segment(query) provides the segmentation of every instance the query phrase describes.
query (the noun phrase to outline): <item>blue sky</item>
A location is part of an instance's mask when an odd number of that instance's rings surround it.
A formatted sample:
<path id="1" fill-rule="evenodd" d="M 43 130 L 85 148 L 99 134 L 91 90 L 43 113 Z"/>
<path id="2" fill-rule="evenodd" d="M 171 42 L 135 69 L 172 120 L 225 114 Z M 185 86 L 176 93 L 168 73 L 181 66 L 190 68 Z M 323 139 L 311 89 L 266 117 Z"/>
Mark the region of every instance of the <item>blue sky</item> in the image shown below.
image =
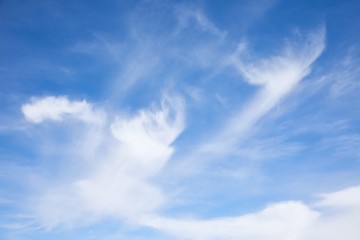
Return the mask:
<path id="1" fill-rule="evenodd" d="M 257 240 L 263 239 L 290 240 L 357 240 L 360 231 L 357 225 L 360 221 L 360 124 L 359 91 L 360 35 L 359 2 L 350 0 L 314 1 L 271 0 L 209 1 L 29 1 L 5 0 L 0 3 L 0 208 L 0 238 L 5 240 L 80 239 L 116 240 L 120 239 Z"/>

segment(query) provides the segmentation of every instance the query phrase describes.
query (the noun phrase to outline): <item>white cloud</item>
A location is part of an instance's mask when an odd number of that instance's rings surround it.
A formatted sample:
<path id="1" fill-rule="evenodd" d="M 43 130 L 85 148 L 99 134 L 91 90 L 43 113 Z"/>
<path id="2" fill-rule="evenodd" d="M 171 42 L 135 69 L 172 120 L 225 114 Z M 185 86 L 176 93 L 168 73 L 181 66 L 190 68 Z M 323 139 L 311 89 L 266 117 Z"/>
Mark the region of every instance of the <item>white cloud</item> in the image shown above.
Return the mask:
<path id="1" fill-rule="evenodd" d="M 321 195 L 321 200 L 315 202 L 314 207 L 301 202 L 294 201 L 282 202 L 270 205 L 261 211 L 236 217 L 225 217 L 210 219 L 178 219 L 155 216 L 144 218 L 143 224 L 158 230 L 172 236 L 177 239 L 198 240 L 239 240 L 243 239 L 252 240 L 272 239 L 277 240 L 312 240 L 321 239 L 336 240 L 340 239 L 353 240 L 357 240 L 360 232 L 358 225 L 360 218 L 360 187 L 356 186 L 336 192 Z"/>
<path id="2" fill-rule="evenodd" d="M 148 109 L 139 111 L 134 117 L 119 117 L 109 126 L 103 127 L 102 134 L 106 136 L 95 149 L 88 149 L 97 157 L 92 161 L 86 163 L 90 166 L 80 166 L 79 173 L 75 178 L 66 179 L 67 172 L 63 172 L 64 179 L 59 179 L 57 184 L 51 184 L 38 195 L 33 197 L 30 202 L 30 207 L 41 226 L 49 229 L 60 226 L 71 227 L 98 221 L 104 218 L 111 217 L 130 222 L 136 221 L 141 215 L 150 213 L 162 206 L 167 199 L 160 189 L 148 179 L 159 171 L 170 157 L 173 151 L 171 144 L 184 128 L 184 107 L 181 99 L 174 97 L 165 97 L 158 108 L 154 106 Z M 92 143 L 86 138 L 89 136 L 84 134 L 84 138 L 74 139 L 74 142 L 83 141 Z M 73 161 L 80 160 L 75 155 Z"/>
<path id="3" fill-rule="evenodd" d="M 150 218 L 146 220 L 146 224 L 152 227 L 157 228 L 181 239 L 198 240 L 234 240 L 239 239 L 258 240 L 262 239 L 287 240 L 294 240 L 299 239 L 299 234 L 309 227 L 318 217 L 318 213 L 312 210 L 301 202 L 285 202 L 277 204 L 271 205 L 259 212 L 238 217 L 219 218 L 208 220 L 181 220 L 161 218 Z"/>
<path id="4" fill-rule="evenodd" d="M 34 123 L 40 123 L 46 120 L 61 121 L 65 118 L 68 117 L 76 118 L 77 119 L 88 122 L 98 122 L 102 120 L 102 116 L 101 113 L 97 113 L 93 110 L 92 106 L 85 101 L 69 101 L 67 97 L 60 97 L 48 96 L 43 98 L 32 98 L 30 102 L 23 105 L 21 108 L 22 111 L 27 120 Z"/>
<path id="5" fill-rule="evenodd" d="M 136 166 L 132 166 L 132 174 L 140 174 L 144 176 L 152 175 L 162 168 L 166 161 L 172 153 L 172 149 L 169 146 L 184 128 L 183 102 L 179 99 L 175 99 L 165 98 L 161 104 L 161 111 L 147 110 L 140 111 L 138 115 L 132 119 L 120 118 L 115 121 L 111 126 L 112 133 L 116 139 L 122 143 L 122 147 L 129 154 L 131 159 L 137 159 L 137 162 L 132 161 L 131 165 L 136 164 Z"/>
<path id="6" fill-rule="evenodd" d="M 310 73 L 312 63 L 320 56 L 325 47 L 325 30 L 322 28 L 316 32 L 310 34 L 300 43 L 287 46 L 280 55 L 264 59 L 258 59 L 245 54 L 246 46 L 241 44 L 238 51 L 229 60 L 229 64 L 235 67 L 249 84 L 260 86 L 259 91 L 251 101 L 236 114 L 225 122 L 224 127 L 217 132 L 212 140 L 200 146 L 201 152 L 216 152 L 221 154 L 230 152 L 234 144 L 262 117 L 267 113 L 295 88 L 302 79 Z"/>
<path id="7" fill-rule="evenodd" d="M 314 240 L 319 239 L 336 240 L 340 239 L 349 240 L 357 240 L 360 235 L 360 230 L 358 226 L 360 219 L 360 186 L 354 186 L 336 192 L 319 195 L 322 198 L 313 205 L 319 208 L 319 210 L 322 214 L 318 221 L 313 225 L 310 231 L 304 234 L 304 240 Z"/>
<path id="8" fill-rule="evenodd" d="M 360 207 L 360 186 L 355 186 L 357 187 L 352 187 L 339 191 L 331 193 L 323 194 L 318 195 L 323 199 L 319 201 L 318 201 L 316 205 L 318 206 L 329 207 L 334 207 L 338 208 L 345 207 Z"/>

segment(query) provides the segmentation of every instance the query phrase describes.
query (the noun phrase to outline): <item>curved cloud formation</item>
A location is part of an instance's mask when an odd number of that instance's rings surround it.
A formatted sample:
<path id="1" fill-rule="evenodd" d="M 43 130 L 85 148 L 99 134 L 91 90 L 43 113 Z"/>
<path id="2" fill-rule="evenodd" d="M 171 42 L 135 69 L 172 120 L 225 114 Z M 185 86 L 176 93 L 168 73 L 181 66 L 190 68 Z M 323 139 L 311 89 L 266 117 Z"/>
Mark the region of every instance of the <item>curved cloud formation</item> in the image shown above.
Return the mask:
<path id="1" fill-rule="evenodd" d="M 223 127 L 206 142 L 202 143 L 199 148 L 201 153 L 214 153 L 226 155 L 234 150 L 234 145 L 263 117 L 268 113 L 288 95 L 293 91 L 296 87 L 311 71 L 312 64 L 320 57 L 325 47 L 325 40 L 326 34 L 325 27 L 323 26 L 315 31 L 301 37 L 299 40 L 287 45 L 278 55 L 262 58 L 256 57 L 249 53 L 245 43 L 241 43 L 235 53 L 227 59 L 227 64 L 236 69 L 245 82 L 259 87 L 259 89 L 253 98 L 224 122 Z"/>
<path id="2" fill-rule="evenodd" d="M 100 220 L 104 217 L 114 217 L 129 221 L 137 219 L 142 215 L 150 213 L 161 206 L 167 200 L 160 189 L 150 181 L 149 177 L 153 176 L 162 168 L 173 152 L 171 144 L 181 132 L 184 126 L 184 108 L 182 100 L 176 97 L 172 98 L 167 97 L 162 100 L 161 106 L 139 111 L 134 117 L 118 117 L 109 125 L 105 124 L 99 134 L 104 135 L 109 134 L 95 150 L 87 146 L 99 158 L 89 162 L 89 166 L 84 166 L 87 170 L 74 179 L 70 179 L 67 184 L 55 185 L 48 186 L 47 190 L 32 199 L 33 211 L 42 226 L 49 229 L 59 226 L 70 227 Z M 82 119 L 93 114 L 89 109 L 93 108 L 90 104 L 71 101 L 64 97 L 47 97 L 35 100 L 23 106 L 24 115 L 31 121 L 37 123 L 48 118 L 54 120 L 62 120 L 64 115 Z M 87 141 L 87 135 L 81 138 L 72 141 Z"/>
<path id="3" fill-rule="evenodd" d="M 176 219 L 157 217 L 150 217 L 144 220 L 145 225 L 158 229 L 167 233 L 176 239 L 197 240 L 238 240 L 242 239 L 255 240 L 269 239 L 272 240 L 309 240 L 324 239 L 335 240 L 339 239 L 354 240 L 358 238 L 360 231 L 357 224 L 360 220 L 360 187 L 358 186 L 342 190 L 334 193 L 322 194 L 320 200 L 313 205 L 325 208 L 318 208 L 299 202 L 282 202 L 270 205 L 261 211 L 237 217 L 219 218 L 205 220 L 193 219 Z"/>
<path id="4" fill-rule="evenodd" d="M 221 218 L 209 220 L 179 220 L 159 218 L 151 218 L 147 220 L 146 224 L 153 227 L 169 233 L 178 239 L 209 240 L 241 239 L 258 240 L 262 239 L 279 240 L 293 240 L 298 239 L 297 236 L 303 232 L 312 223 L 316 220 L 319 214 L 300 202 L 285 202 L 271 205 L 259 212 L 238 217 L 228 218 Z"/>

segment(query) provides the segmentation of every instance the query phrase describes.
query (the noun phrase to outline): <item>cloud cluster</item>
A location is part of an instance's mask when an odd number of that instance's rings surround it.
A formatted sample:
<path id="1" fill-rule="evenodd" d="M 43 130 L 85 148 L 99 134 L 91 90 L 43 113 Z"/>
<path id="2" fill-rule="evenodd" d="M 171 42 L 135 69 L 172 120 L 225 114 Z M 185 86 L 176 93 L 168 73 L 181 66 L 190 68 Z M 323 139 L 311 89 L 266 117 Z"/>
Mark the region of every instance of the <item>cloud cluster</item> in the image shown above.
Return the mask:
<path id="1" fill-rule="evenodd" d="M 173 151 L 171 144 L 181 132 L 184 126 L 184 107 L 181 99 L 176 97 L 164 97 L 159 107 L 153 106 L 148 109 L 139 111 L 136 115 L 129 117 L 119 116 L 108 125 L 104 124 L 101 135 L 109 134 L 96 149 L 84 149 L 84 151 L 91 151 L 99 157 L 88 166 L 86 171 L 76 178 L 65 181 L 61 184 L 48 186 L 44 192 L 32 198 L 31 207 L 41 226 L 49 229 L 60 226 L 70 227 L 95 222 L 106 217 L 112 217 L 132 222 L 139 218 L 142 214 L 147 214 L 160 207 L 167 199 L 158 187 L 150 182 L 150 178 L 159 171 L 170 157 Z M 46 97 L 23 105 L 24 114 L 29 121 L 38 123 L 42 120 L 48 119 L 61 121 L 63 115 L 67 114 L 71 117 L 85 119 L 84 115 L 88 116 L 92 105 L 69 100 L 65 97 Z M 88 139 L 80 139 L 81 141 L 88 142 Z M 81 161 L 76 158 L 72 161 Z M 79 140 L 73 138 L 74 142 Z M 62 174 L 66 176 L 66 171 Z"/>
<path id="2" fill-rule="evenodd" d="M 83 176 L 62 184 L 49 186 L 43 193 L 33 198 L 31 203 L 33 212 L 36 216 L 37 223 L 48 229 L 61 226 L 70 227 L 93 223 L 106 218 L 114 218 L 155 229 L 175 239 L 202 240 L 243 239 L 258 240 L 262 239 L 291 240 L 340 239 L 355 240 L 359 233 L 356 223 L 360 221 L 360 187 L 353 187 L 332 193 L 320 194 L 320 199 L 311 204 L 307 204 L 300 201 L 291 201 L 274 203 L 269 205 L 261 211 L 234 217 L 222 217 L 210 219 L 186 219 L 165 217 L 158 214 L 157 210 L 167 201 L 166 196 L 158 186 L 152 183 L 151 178 L 159 172 L 170 158 L 173 152 L 171 145 L 184 128 L 184 102 L 178 97 L 164 97 L 159 106 L 154 105 L 131 116 L 120 116 L 104 127 L 103 131 L 108 131 L 111 137 L 101 146 L 107 146 L 99 150 L 103 157 L 93 164 L 93 168 Z M 30 122 L 41 123 L 30 118 L 29 108 L 44 120 L 55 120 L 52 116 L 66 114 L 70 117 L 79 118 L 83 111 L 78 109 L 94 109 L 91 105 L 86 103 L 85 108 L 77 107 L 82 105 L 65 97 L 46 97 L 23 105 L 24 114 Z M 53 102 L 66 102 L 57 109 L 44 107 L 49 100 Z M 57 122 L 64 119 L 57 117 Z"/>
<path id="3" fill-rule="evenodd" d="M 118 67 L 115 78 L 108 85 L 107 101 L 114 106 L 119 98 L 131 101 L 144 91 L 149 99 L 170 85 L 179 92 L 185 90 L 190 98 L 186 100 L 176 96 L 164 96 L 158 104 L 153 104 L 132 114 L 108 112 L 88 102 L 73 100 L 63 96 L 50 96 L 34 98 L 22 105 L 21 110 L 29 125 L 47 123 L 46 128 L 31 128 L 41 139 L 51 137 L 61 139 L 56 143 L 42 141 L 43 147 L 53 150 L 53 155 L 61 155 L 65 152 L 66 161 L 54 163 L 58 158 L 44 160 L 45 164 L 40 167 L 42 171 L 52 167 L 60 172 L 50 176 L 36 175 L 38 185 L 26 200 L 27 222 L 7 227 L 24 228 L 35 225 L 41 229 L 74 228 L 113 219 L 122 224 L 150 228 L 171 239 L 206 240 L 296 240 L 335 239 L 355 240 L 360 234 L 356 223 L 360 222 L 360 187 L 353 187 L 330 193 L 320 194 L 318 200 L 307 202 L 297 199 L 269 203 L 262 209 L 242 215 L 221 216 L 210 218 L 196 216 L 197 211 L 187 206 L 192 213 L 192 218 L 170 217 L 177 215 L 176 203 L 171 202 L 163 180 L 171 179 L 193 174 L 199 165 L 219 174 L 218 169 L 223 170 L 227 183 L 234 180 L 230 175 L 239 176 L 237 180 L 246 178 L 257 181 L 251 169 L 234 164 L 221 164 L 220 160 L 231 162 L 233 155 L 249 161 L 263 159 L 265 155 L 284 156 L 301 148 L 301 144 L 285 145 L 282 138 L 271 137 L 259 140 L 246 138 L 253 127 L 276 107 L 311 73 L 312 67 L 324 50 L 326 34 L 324 26 L 291 41 L 274 56 L 254 55 L 246 44 L 241 43 L 235 51 L 227 37 L 227 33 L 207 18 L 203 11 L 183 5 L 161 8 L 154 12 L 147 9 L 152 3 L 144 1 L 129 22 L 129 34 L 121 44 L 100 35 L 95 45 L 77 45 L 74 50 L 92 54 L 98 50 L 106 52 L 105 58 L 112 58 Z M 186 101 L 208 107 L 206 118 L 215 118 L 209 99 L 212 95 L 225 108 L 228 102 L 234 102 L 229 111 L 221 112 L 214 125 L 208 124 L 207 119 L 195 122 L 205 116 L 194 112 L 186 112 L 193 114 L 194 129 L 202 124 L 207 125 L 194 134 L 188 132 L 184 147 L 172 166 L 167 165 L 175 152 L 174 142 L 185 129 L 185 105 Z M 232 99 L 230 95 L 239 93 L 229 82 L 213 83 L 230 77 L 223 72 L 230 70 L 236 73 L 232 77 L 242 85 L 248 93 L 253 93 L 245 104 Z M 60 125 L 72 132 L 65 140 L 54 133 Z M 153 30 L 149 18 L 166 11 L 166 19 L 155 19 L 157 30 Z M 229 98 L 223 98 L 216 88 L 225 86 Z M 192 186 L 183 186 L 175 180 L 173 192 L 183 187 L 193 191 Z M 206 183 L 211 190 L 220 196 L 219 186 Z M 218 160 L 216 168 L 212 168 L 213 160 Z M 176 207 L 169 213 L 165 207 Z M 254 186 L 250 184 L 246 187 L 250 192 Z M 45 157 L 36 153 L 34 159 Z M 168 22 L 163 27 L 159 22 Z M 191 177 L 186 183 L 193 183 Z M 201 172 L 196 180 L 203 177 Z M 201 193 L 191 193 L 201 197 Z M 51 130 L 48 136 L 44 131 Z"/>

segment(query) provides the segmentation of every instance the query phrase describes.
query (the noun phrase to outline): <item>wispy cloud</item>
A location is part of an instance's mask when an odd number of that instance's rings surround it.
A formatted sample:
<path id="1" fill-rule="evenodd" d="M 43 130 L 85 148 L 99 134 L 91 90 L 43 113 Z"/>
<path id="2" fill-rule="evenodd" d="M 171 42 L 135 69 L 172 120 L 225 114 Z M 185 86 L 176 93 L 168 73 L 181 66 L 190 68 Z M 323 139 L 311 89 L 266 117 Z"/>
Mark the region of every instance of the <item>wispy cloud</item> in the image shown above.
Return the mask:
<path id="1" fill-rule="evenodd" d="M 51 11 L 44 11 L 47 17 L 38 16 L 34 24 L 12 27 L 10 18 L 0 27 L 5 33 L 5 48 L 10 60 L 0 70 L 7 80 L 1 98 L 9 98 L 8 88 L 16 98 L 0 120 L 0 179 L 1 206 L 0 237 L 4 228 L 6 233 L 26 231 L 37 234 L 61 235 L 74 234 L 75 238 L 148 239 L 179 239 L 198 240 L 259 239 L 294 240 L 336 239 L 355 240 L 360 233 L 356 225 L 360 220 L 360 195 L 357 178 L 359 137 L 355 114 L 359 76 L 357 53 L 349 51 L 345 58 L 334 59 L 334 65 L 328 64 L 333 45 L 333 22 L 328 22 L 329 36 L 324 24 L 308 32 L 297 30 L 283 41 L 273 36 L 288 36 L 288 28 L 302 22 L 282 24 L 290 4 L 275 0 L 245 1 L 238 3 L 176 3 L 160 0 L 146 1 L 110 4 L 106 3 L 78 2 L 72 6 L 58 4 L 42 8 L 34 6 L 29 16 L 37 16 L 39 10 L 55 9 L 59 15 L 54 19 Z M 261 44 L 265 34 L 269 44 L 256 49 L 256 44 L 240 39 L 254 39 Z M 18 57 L 22 63 L 33 62 L 23 71 L 16 71 Z M 274 14 L 263 19 L 258 27 L 254 25 L 267 13 Z M 298 3 L 291 13 L 301 12 Z M 15 37 L 22 39 L 20 44 L 11 41 Z M 329 44 L 325 55 L 326 37 Z M 17 238 L 15 233 L 7 239 Z M 351 103 L 346 108 L 338 107 Z M 278 3 L 279 9 L 272 8 Z"/>
<path id="2" fill-rule="evenodd" d="M 335 100 L 348 94 L 355 93 L 359 91 L 360 87 L 359 80 L 358 82 L 357 78 L 359 74 L 359 70 L 357 66 L 359 65 L 359 60 L 357 56 L 357 49 L 351 48 L 343 56 L 339 56 L 339 60 L 332 64 L 335 65 L 333 70 L 325 76 L 328 78 L 327 83 L 330 85 L 329 90 L 329 100 Z"/>
<path id="3" fill-rule="evenodd" d="M 159 171 L 171 156 L 173 149 L 170 145 L 181 132 L 184 127 L 184 106 L 182 100 L 176 97 L 164 97 L 159 106 L 154 105 L 148 109 L 142 110 L 133 116 L 119 116 L 108 125 L 104 126 L 101 133 L 107 136 L 95 147 L 85 134 L 69 141 L 89 143 L 86 147 L 97 158 L 80 166 L 74 162 L 81 160 L 79 155 L 70 155 L 80 174 L 66 180 L 67 173 L 63 172 L 59 183 L 46 184 L 46 179 L 41 183 L 42 187 L 39 194 L 31 197 L 29 209 L 35 215 L 38 222 L 42 227 L 50 229 L 58 226 L 69 227 L 95 222 L 105 217 L 112 217 L 128 221 L 134 221 L 144 214 L 159 208 L 166 201 L 166 197 L 158 187 L 148 179 Z M 93 107 L 89 103 L 71 101 L 64 97 L 46 97 L 33 101 L 23 107 L 25 116 L 37 123 L 47 118 L 59 120 L 63 114 L 71 113 L 76 117 L 81 117 Z M 64 150 L 58 149 L 59 153 Z"/>
<path id="4" fill-rule="evenodd" d="M 202 11 L 201 9 L 192 8 L 188 6 L 180 5 L 175 10 L 179 22 L 178 31 L 182 30 L 182 29 L 193 25 L 196 24 L 202 31 L 210 33 L 218 36 L 222 39 L 224 39 L 226 35 L 226 32 L 222 31 L 217 27 L 216 27 L 214 23 L 210 21 Z"/>
<path id="5" fill-rule="evenodd" d="M 124 39 L 120 36 L 110 36 L 106 33 L 94 32 L 92 40 L 77 42 L 69 51 L 85 54 L 96 57 L 96 61 L 109 62 L 116 67 L 110 69 L 111 75 L 110 80 L 105 82 L 107 89 L 107 97 L 115 101 L 126 98 L 134 90 L 144 86 L 153 87 L 154 95 L 163 89 L 174 85 L 178 87 L 182 85 L 181 81 L 187 82 L 193 72 L 206 69 L 207 73 L 195 82 L 200 81 L 219 71 L 223 64 L 223 59 L 226 55 L 227 47 L 224 43 L 226 39 L 226 33 L 217 27 L 206 15 L 201 9 L 180 4 L 174 5 L 160 1 L 150 2 L 144 1 L 135 8 L 133 13 L 126 20 L 126 32 L 128 36 Z M 154 13 L 160 15 L 163 19 L 160 24 L 159 19 L 153 17 Z M 191 85 L 197 85 L 193 81 Z"/>
<path id="6" fill-rule="evenodd" d="M 303 41 L 296 44 L 287 46 L 280 55 L 264 59 L 251 56 L 244 54 L 246 47 L 240 43 L 239 50 L 229 59 L 229 64 L 235 67 L 247 82 L 253 85 L 260 86 L 259 91 L 253 99 L 233 116 L 224 123 L 224 127 L 218 131 L 213 140 L 205 144 L 201 147 L 201 151 L 206 152 L 229 152 L 236 142 L 262 117 L 267 113 L 296 87 L 301 80 L 310 73 L 311 65 L 320 55 L 325 47 L 325 28 L 320 28 L 319 30 L 306 36 Z"/>

